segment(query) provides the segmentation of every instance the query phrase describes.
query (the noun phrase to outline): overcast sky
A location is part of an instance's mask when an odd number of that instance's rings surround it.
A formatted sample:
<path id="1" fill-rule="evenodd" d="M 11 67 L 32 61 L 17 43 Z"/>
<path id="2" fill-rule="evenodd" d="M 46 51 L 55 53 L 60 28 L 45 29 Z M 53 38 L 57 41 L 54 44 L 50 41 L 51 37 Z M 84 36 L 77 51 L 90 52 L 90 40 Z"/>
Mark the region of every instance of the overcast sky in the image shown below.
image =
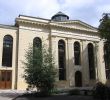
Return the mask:
<path id="1" fill-rule="evenodd" d="M 15 19 L 19 14 L 31 16 L 44 18 L 49 19 L 55 14 L 60 11 L 61 11 L 69 16 L 71 20 L 80 20 L 85 22 L 96 27 L 98 27 L 99 23 L 99 19 L 101 18 L 103 13 L 109 13 L 110 11 L 110 0 L 0 0 L 0 24 L 4 24 L 9 25 L 14 24 Z"/>

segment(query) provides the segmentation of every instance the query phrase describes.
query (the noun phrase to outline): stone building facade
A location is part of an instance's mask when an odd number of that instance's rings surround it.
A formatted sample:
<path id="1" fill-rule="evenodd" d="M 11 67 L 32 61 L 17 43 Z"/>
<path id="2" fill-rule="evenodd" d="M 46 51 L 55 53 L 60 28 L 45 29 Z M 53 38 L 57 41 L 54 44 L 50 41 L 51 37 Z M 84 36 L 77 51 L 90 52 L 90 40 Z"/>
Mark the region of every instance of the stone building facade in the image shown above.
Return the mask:
<path id="1" fill-rule="evenodd" d="M 96 82 L 100 81 L 104 83 L 108 82 L 106 78 L 105 64 L 104 61 L 104 49 L 103 51 L 104 42 L 100 37 L 98 30 L 94 27 L 83 22 L 78 20 L 69 20 L 69 16 L 66 15 L 61 12 L 59 12 L 53 16 L 50 20 L 37 17 L 33 17 L 29 16 L 21 15 L 18 16 L 15 21 L 15 25 L 11 26 L 12 25 L 0 25 L 0 66 L 0 89 L 13 89 L 24 90 L 28 87 L 25 81 L 22 77 L 24 69 L 23 70 L 24 65 L 23 65 L 22 61 L 25 61 L 25 56 L 27 48 L 28 50 L 29 44 L 33 44 L 34 38 L 39 44 L 39 40 L 42 44 L 46 44 L 49 48 L 50 46 L 55 59 L 55 65 L 58 70 L 58 76 L 56 79 L 56 83 L 58 87 L 66 88 L 73 87 L 80 87 L 93 86 Z"/>

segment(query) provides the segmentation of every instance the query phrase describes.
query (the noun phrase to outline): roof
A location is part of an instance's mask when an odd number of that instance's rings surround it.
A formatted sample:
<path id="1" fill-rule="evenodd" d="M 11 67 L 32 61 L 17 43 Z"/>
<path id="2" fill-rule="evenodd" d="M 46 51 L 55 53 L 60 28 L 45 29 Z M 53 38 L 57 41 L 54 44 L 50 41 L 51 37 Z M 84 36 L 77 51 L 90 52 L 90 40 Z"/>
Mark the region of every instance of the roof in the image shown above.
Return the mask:
<path id="1" fill-rule="evenodd" d="M 65 14 L 60 11 L 59 12 L 54 15 L 53 15 L 51 19 L 53 19 L 55 17 L 60 16 L 64 16 L 68 18 L 69 20 L 69 16 Z"/>

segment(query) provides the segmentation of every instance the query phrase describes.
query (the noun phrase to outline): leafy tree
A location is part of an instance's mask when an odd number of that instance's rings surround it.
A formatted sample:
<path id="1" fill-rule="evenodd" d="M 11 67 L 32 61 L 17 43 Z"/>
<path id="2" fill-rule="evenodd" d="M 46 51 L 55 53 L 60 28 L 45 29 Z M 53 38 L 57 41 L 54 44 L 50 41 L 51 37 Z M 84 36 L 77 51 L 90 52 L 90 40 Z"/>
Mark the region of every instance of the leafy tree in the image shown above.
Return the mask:
<path id="1" fill-rule="evenodd" d="M 44 91 L 48 92 L 53 89 L 56 75 L 56 71 L 55 66 L 52 55 L 50 49 L 48 49 L 47 51 L 46 46 L 42 46 L 42 48 L 33 47 L 29 47 L 28 51 L 26 52 L 25 59 L 26 57 L 26 62 L 23 62 L 25 66 L 24 69 L 24 73 L 23 77 L 24 77 L 26 81 L 29 85 L 30 86 L 34 88 L 36 88 L 40 90 L 40 92 Z"/>
<path id="2" fill-rule="evenodd" d="M 105 61 L 106 73 L 107 76 L 105 77 L 109 78 L 110 76 L 110 60 L 109 62 L 110 56 L 110 18 L 108 13 L 104 13 L 106 14 L 103 14 L 103 18 L 100 20 L 100 24 L 98 28 L 100 34 L 103 39 L 105 39 L 104 50 L 104 54 L 105 52 L 104 57 Z"/>
<path id="3" fill-rule="evenodd" d="M 103 18 L 100 20 L 100 24 L 98 29 L 100 33 L 100 34 L 102 37 L 102 38 L 106 39 L 107 42 L 110 42 L 110 19 L 109 14 L 103 14 Z"/>

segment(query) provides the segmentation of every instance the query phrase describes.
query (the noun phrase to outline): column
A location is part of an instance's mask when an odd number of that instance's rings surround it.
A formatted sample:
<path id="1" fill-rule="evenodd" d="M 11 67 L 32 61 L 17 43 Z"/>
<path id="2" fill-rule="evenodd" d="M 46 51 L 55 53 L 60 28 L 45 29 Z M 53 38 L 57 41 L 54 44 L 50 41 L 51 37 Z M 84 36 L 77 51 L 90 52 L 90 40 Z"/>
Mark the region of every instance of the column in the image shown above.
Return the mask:
<path id="1" fill-rule="evenodd" d="M 82 71 L 82 76 L 83 86 L 89 86 L 89 67 L 88 58 L 88 54 L 87 41 L 82 41 L 82 47 L 81 45 L 82 49 L 82 53 L 81 51 L 82 57 L 82 61 L 81 59 L 82 63 L 81 61 Z"/>
<path id="2" fill-rule="evenodd" d="M 52 46 L 51 44 L 52 48 L 51 46 L 52 50 L 52 54 L 54 58 L 55 66 L 55 67 L 57 70 L 57 72 L 59 72 L 58 69 L 59 71 L 58 58 L 58 41 L 56 37 L 51 37 L 51 40 L 52 44 L 51 42 Z M 56 77 L 56 81 L 59 81 L 59 77 Z"/>
<path id="3" fill-rule="evenodd" d="M 67 54 L 68 58 L 67 56 L 68 60 L 67 71 L 68 81 L 69 79 L 69 84 L 70 86 L 74 86 L 75 84 L 74 79 L 75 81 L 74 76 L 74 65 L 73 61 L 74 53 L 73 47 L 73 43 L 72 39 L 69 38 L 67 41 L 67 51 L 68 49 Z"/>
<path id="4" fill-rule="evenodd" d="M 103 82 L 101 83 L 106 83 L 106 76 L 105 69 L 104 56 L 104 48 L 103 50 L 104 42 L 102 41 L 100 41 L 98 45 L 97 57 L 97 61 L 98 65 L 97 63 L 98 67 L 98 81 Z"/>

